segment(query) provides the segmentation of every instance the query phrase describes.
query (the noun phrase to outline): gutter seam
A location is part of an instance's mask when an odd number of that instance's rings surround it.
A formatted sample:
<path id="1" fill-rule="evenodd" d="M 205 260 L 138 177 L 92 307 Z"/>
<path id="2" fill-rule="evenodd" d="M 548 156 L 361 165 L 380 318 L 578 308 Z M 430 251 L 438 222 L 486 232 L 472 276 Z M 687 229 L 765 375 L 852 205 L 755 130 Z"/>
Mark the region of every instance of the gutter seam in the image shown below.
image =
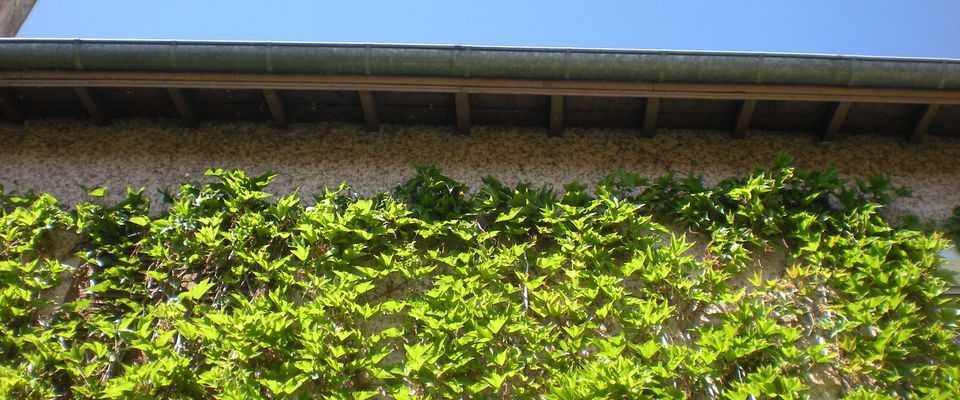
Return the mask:
<path id="1" fill-rule="evenodd" d="M 758 64 L 755 81 L 754 80 L 755 84 L 763 84 L 763 75 L 765 71 L 764 64 L 766 59 L 764 55 L 762 54 L 758 56 Z"/>
<path id="2" fill-rule="evenodd" d="M 666 56 L 666 52 L 661 52 L 658 57 L 658 71 L 659 73 L 658 82 L 664 82 L 665 80 L 665 68 L 664 64 Z"/>
<path id="3" fill-rule="evenodd" d="M 367 75 L 371 75 L 370 62 L 371 44 L 370 46 L 369 44 L 365 46 L 364 57 L 364 66 L 365 74 Z"/>
<path id="4" fill-rule="evenodd" d="M 941 78 L 940 79 L 939 86 L 938 84 L 937 89 L 944 89 L 947 79 L 947 75 L 946 70 L 948 69 L 948 65 L 946 61 L 941 61 L 940 64 L 939 68 L 940 74 L 939 74 Z"/>
<path id="5" fill-rule="evenodd" d="M 266 66 L 266 70 L 269 74 L 273 72 L 272 56 L 272 44 L 268 43 L 266 47 L 266 55 L 265 60 Z"/>
<path id="6" fill-rule="evenodd" d="M 73 59 L 75 68 L 79 70 L 83 70 L 83 68 L 80 55 L 80 51 L 81 43 L 80 39 L 75 39 L 73 46 Z"/>
<path id="7" fill-rule="evenodd" d="M 173 70 L 176 71 L 177 69 L 177 42 L 173 42 L 171 47 L 170 54 L 170 63 Z"/>

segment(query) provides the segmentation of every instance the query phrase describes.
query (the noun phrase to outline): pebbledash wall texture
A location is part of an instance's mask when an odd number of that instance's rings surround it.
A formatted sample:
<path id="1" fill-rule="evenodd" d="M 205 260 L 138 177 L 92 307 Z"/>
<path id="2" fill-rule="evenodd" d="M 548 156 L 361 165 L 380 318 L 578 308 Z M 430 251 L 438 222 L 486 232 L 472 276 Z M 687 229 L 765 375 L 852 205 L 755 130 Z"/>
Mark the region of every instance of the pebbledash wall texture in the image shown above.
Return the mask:
<path id="1" fill-rule="evenodd" d="M 280 174 L 269 189 L 278 195 L 297 189 L 308 202 L 311 195 L 344 182 L 363 195 L 389 190 L 414 174 L 413 165 L 437 164 L 447 175 L 474 188 L 488 174 L 506 183 L 525 182 L 556 187 L 575 181 L 591 185 L 618 167 L 653 179 L 669 172 L 703 174 L 707 184 L 773 164 L 777 153 L 790 154 L 797 168 L 822 169 L 832 164 L 848 177 L 862 177 L 882 172 L 896 184 L 912 188 L 914 197 L 895 201 L 887 211 L 893 215 L 914 214 L 924 220 L 943 222 L 960 200 L 960 137 L 928 136 L 919 144 L 888 135 L 850 134 L 826 143 L 807 133 L 796 133 L 751 131 L 746 139 L 731 140 L 727 131 L 662 130 L 653 138 L 639 138 L 633 129 L 568 128 L 562 137 L 550 137 L 544 128 L 477 126 L 471 135 L 454 136 L 450 127 L 383 125 L 379 132 L 367 132 L 362 126 L 336 123 L 294 124 L 286 131 L 265 122 L 205 122 L 198 128 L 179 128 L 174 121 L 123 119 L 113 120 L 110 126 L 100 127 L 73 119 L 30 119 L 22 125 L 0 124 L 0 182 L 7 190 L 49 192 L 66 204 L 92 200 L 82 187 L 109 186 L 107 201 L 120 199 L 126 187 L 145 188 L 156 204 L 161 197 L 156 189 L 176 189 L 180 183 L 210 180 L 202 174 L 208 168 L 241 169 L 252 175 L 270 171 Z"/>

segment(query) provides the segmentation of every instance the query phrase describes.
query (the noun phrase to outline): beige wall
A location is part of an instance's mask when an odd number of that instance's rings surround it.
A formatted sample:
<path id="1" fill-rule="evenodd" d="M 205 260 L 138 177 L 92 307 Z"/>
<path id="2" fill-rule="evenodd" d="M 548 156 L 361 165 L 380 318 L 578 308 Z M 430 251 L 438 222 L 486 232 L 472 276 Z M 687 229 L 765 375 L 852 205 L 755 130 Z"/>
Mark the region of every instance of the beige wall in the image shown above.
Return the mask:
<path id="1" fill-rule="evenodd" d="M 0 183 L 8 190 L 49 192 L 65 203 L 91 200 L 79 186 L 109 186 L 108 200 L 118 200 L 126 187 L 146 187 L 154 202 L 160 201 L 156 188 L 175 188 L 182 182 L 203 180 L 206 168 L 243 169 L 252 175 L 272 170 L 281 174 L 268 191 L 282 195 L 298 188 L 305 199 L 345 180 L 363 195 L 390 189 L 415 173 L 410 165 L 436 163 L 450 176 L 476 188 L 482 176 L 491 175 L 509 184 L 521 181 L 558 186 L 573 181 L 593 184 L 616 167 L 654 177 L 672 171 L 701 173 L 711 182 L 772 164 L 780 151 L 793 155 L 799 168 L 822 168 L 830 163 L 849 176 L 865 176 L 882 170 L 898 184 L 913 187 L 915 198 L 898 200 L 889 210 L 897 214 L 912 213 L 934 221 L 945 220 L 960 200 L 960 139 L 931 137 L 921 144 L 908 144 L 900 138 L 869 135 L 848 136 L 834 142 L 822 143 L 811 133 L 752 133 L 746 140 L 730 140 L 727 132 L 685 131 L 662 131 L 653 139 L 640 139 L 628 130 L 569 129 L 563 138 L 547 137 L 545 129 L 525 128 L 476 127 L 472 136 L 452 136 L 453 128 L 385 126 L 380 133 L 368 133 L 360 126 L 332 124 L 294 125 L 288 132 L 274 128 L 268 123 L 207 123 L 196 129 L 180 128 L 172 121 L 118 120 L 105 129 L 69 120 L 32 120 L 21 126 L 0 123 Z M 948 261 L 946 267 L 960 273 L 960 254 L 949 248 L 942 253 Z"/>
<path id="2" fill-rule="evenodd" d="M 0 37 L 14 37 L 28 16 L 35 4 L 37 0 L 0 0 Z"/>
<path id="3" fill-rule="evenodd" d="M 54 194 L 66 203 L 87 200 L 79 186 L 109 186 L 115 200 L 126 186 L 145 187 L 156 200 L 155 188 L 174 188 L 181 182 L 201 179 L 206 168 L 241 168 L 252 174 L 271 170 L 281 174 L 270 189 L 275 193 L 285 193 L 297 188 L 308 195 L 345 181 L 364 194 L 387 190 L 413 175 L 411 164 L 438 164 L 447 175 L 475 187 L 486 174 L 511 184 L 521 180 L 557 186 L 573 181 L 592 184 L 616 167 L 655 177 L 670 171 L 703 173 L 710 183 L 732 175 L 748 173 L 753 167 L 771 165 L 780 151 L 792 154 L 800 168 L 821 168 L 832 163 L 847 175 L 865 176 L 882 170 L 898 184 L 912 186 L 916 197 L 896 202 L 890 210 L 897 213 L 914 213 L 925 219 L 944 220 L 960 201 L 960 138 L 929 137 L 923 144 L 910 144 L 897 137 L 866 135 L 846 136 L 835 142 L 819 142 L 812 133 L 753 133 L 745 140 L 730 140 L 726 132 L 686 131 L 661 131 L 654 139 L 638 139 L 631 130 L 569 129 L 562 138 L 547 137 L 545 128 L 476 127 L 472 136 L 452 136 L 453 128 L 385 126 L 380 133 L 368 133 L 359 126 L 335 124 L 295 124 L 287 131 L 274 128 L 268 123 L 205 123 L 198 129 L 179 128 L 174 121 L 116 120 L 105 129 L 72 120 L 31 120 L 20 126 L 0 123 L 0 183 L 10 190 L 34 189 Z"/>

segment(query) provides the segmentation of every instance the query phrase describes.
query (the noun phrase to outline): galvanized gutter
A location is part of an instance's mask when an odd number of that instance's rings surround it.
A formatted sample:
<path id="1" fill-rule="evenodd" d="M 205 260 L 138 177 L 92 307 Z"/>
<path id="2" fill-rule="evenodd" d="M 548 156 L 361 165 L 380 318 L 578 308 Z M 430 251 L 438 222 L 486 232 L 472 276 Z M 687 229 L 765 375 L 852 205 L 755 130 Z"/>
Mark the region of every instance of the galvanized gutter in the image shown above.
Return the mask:
<path id="1" fill-rule="evenodd" d="M 712 83 L 952 90 L 960 89 L 960 60 L 804 54 L 543 48 L 425 45 L 354 44 L 332 43 L 183 41 L 162 40 L 14 39 L 0 39 L 0 70 L 17 71 L 55 70 L 64 71 L 218 72 L 223 73 L 268 74 L 367 75 L 442 77 L 680 83 Z"/>

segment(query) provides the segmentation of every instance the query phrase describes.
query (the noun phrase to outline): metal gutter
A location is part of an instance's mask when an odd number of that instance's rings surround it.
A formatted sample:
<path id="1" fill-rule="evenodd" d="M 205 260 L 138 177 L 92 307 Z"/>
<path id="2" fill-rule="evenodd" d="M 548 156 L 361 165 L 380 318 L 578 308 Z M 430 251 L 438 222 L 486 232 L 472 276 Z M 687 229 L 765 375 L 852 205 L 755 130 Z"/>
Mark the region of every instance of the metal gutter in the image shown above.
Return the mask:
<path id="1" fill-rule="evenodd" d="M 264 74 L 371 75 L 404 76 L 643 82 L 752 84 L 960 90 L 960 60 L 804 54 L 587 49 L 462 46 L 274 42 L 243 42 L 146 40 L 33 39 L 0 39 L 0 70 L 116 71 L 201 72 Z"/>

